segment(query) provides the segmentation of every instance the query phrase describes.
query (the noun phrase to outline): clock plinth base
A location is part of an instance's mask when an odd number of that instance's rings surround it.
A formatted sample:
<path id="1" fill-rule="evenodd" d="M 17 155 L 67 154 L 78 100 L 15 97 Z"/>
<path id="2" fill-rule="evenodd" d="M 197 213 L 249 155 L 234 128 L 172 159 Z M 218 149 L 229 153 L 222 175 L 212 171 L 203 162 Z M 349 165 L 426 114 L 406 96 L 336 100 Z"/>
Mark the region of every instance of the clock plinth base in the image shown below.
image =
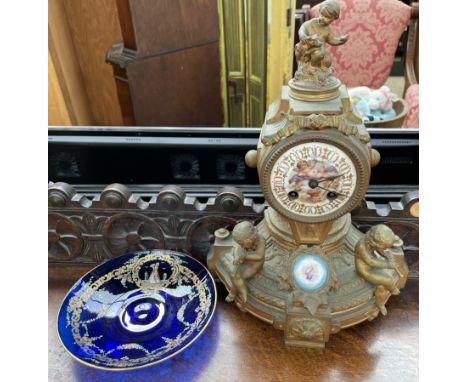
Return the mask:
<path id="1" fill-rule="evenodd" d="M 328 101 L 339 97 L 339 89 L 342 84 L 340 81 L 332 76 L 328 76 L 326 83 L 321 83 L 317 81 L 291 79 L 288 84 L 289 86 L 289 96 L 292 98 L 303 101 L 318 102 Z"/>
<path id="2" fill-rule="evenodd" d="M 215 242 L 211 248 L 208 257 L 208 265 L 211 271 L 219 277 L 229 292 L 228 300 L 233 301 L 241 310 L 245 311 L 283 331 L 286 345 L 316 348 L 324 347 L 330 335 L 342 329 L 376 317 L 379 313 L 386 314 L 385 304 L 392 293 L 386 288 L 373 284 L 360 275 L 356 268 L 355 249 L 365 236 L 351 224 L 350 213 L 334 221 L 325 240 L 319 245 L 297 244 L 288 221 L 270 208 L 265 211 L 265 217 L 256 227 L 261 243 L 257 248 L 264 248 L 263 258 L 256 251 L 248 252 L 243 261 L 239 262 L 239 245 L 236 236 L 226 230 L 220 234 L 217 230 Z M 401 248 L 394 248 L 392 252 L 399 269 L 379 269 L 385 280 L 394 280 L 393 285 L 398 289 L 403 287 L 406 281 L 407 269 Z M 314 277 L 309 278 L 307 272 L 313 268 L 319 271 Z"/>

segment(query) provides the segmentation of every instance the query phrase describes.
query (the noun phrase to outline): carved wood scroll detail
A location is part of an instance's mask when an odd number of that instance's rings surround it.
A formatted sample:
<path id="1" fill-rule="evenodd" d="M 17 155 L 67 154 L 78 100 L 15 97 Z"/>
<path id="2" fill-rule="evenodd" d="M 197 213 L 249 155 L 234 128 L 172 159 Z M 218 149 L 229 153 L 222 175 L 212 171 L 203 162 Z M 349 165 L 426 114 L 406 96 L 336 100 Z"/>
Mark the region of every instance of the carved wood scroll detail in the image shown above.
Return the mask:
<path id="1" fill-rule="evenodd" d="M 49 234 L 48 238 L 49 250 L 49 264 L 54 265 L 66 264 L 70 265 L 97 264 L 108 259 L 128 252 L 154 248 L 165 248 L 187 253 L 204 262 L 211 243 L 214 239 L 213 232 L 219 228 L 231 228 L 237 223 L 243 220 L 258 222 L 263 215 L 265 203 L 256 203 L 250 198 L 244 197 L 241 191 L 234 187 L 224 187 L 215 195 L 205 200 L 186 194 L 182 188 L 172 185 L 163 187 L 160 191 L 149 198 L 120 184 L 112 184 L 104 188 L 100 194 L 88 195 L 79 193 L 71 186 L 65 183 L 55 183 L 49 186 Z M 353 211 L 353 224 L 364 232 L 372 226 L 381 223 L 389 225 L 395 233 L 403 239 L 410 269 L 410 277 L 417 278 L 419 273 L 419 219 L 410 215 L 410 208 L 420 200 L 416 191 L 405 195 L 400 202 L 377 207 L 372 202 L 363 202 L 361 206 Z"/>

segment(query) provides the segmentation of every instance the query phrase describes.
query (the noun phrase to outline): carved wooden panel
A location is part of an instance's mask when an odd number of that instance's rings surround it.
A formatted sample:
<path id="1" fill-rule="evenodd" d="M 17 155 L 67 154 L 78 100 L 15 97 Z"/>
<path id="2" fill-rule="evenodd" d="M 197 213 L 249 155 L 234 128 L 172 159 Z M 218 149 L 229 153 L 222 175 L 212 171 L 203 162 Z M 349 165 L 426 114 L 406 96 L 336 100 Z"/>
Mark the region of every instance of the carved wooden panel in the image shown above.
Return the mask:
<path id="1" fill-rule="evenodd" d="M 214 231 L 222 227 L 232 229 L 235 224 L 242 220 L 250 220 L 256 223 L 262 219 L 265 206 L 263 201 L 254 202 L 252 198 L 244 197 L 241 191 L 234 187 L 224 187 L 216 194 L 204 200 L 185 193 L 181 187 L 171 185 L 163 187 L 160 192 L 148 197 L 148 190 L 144 193 L 133 191 L 121 184 L 112 184 L 104 188 L 100 193 L 92 195 L 77 192 L 73 187 L 65 183 L 55 183 L 49 186 L 48 198 L 49 210 L 49 230 L 48 234 L 50 266 L 68 266 L 93 265 L 127 252 L 156 248 L 165 248 L 187 253 L 204 262 L 211 244 L 214 240 Z M 419 200 L 418 192 L 406 193 L 400 202 L 391 202 L 383 207 L 377 207 L 373 202 L 363 202 L 361 206 L 353 211 L 353 224 L 364 232 L 372 226 L 379 223 L 388 224 L 405 242 L 405 251 L 410 268 L 410 277 L 417 278 L 419 273 L 419 225 L 418 218 L 412 215 Z"/>

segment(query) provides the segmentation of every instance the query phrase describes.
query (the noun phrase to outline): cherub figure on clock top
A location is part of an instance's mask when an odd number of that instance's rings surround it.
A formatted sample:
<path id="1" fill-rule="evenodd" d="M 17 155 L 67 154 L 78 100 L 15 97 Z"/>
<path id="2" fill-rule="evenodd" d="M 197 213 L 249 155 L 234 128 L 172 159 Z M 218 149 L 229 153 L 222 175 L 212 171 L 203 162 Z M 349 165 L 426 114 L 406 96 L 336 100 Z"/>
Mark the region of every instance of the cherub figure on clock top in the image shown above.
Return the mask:
<path id="1" fill-rule="evenodd" d="M 228 299 L 234 301 L 238 307 L 284 331 L 286 345 L 310 347 L 323 347 L 333 333 L 366 320 L 374 319 L 379 313 L 386 314 L 385 305 L 389 297 L 404 286 L 408 272 L 404 259 L 401 240 L 386 226 L 376 226 L 365 235 L 352 225 L 350 211 L 362 201 L 368 188 L 371 167 L 378 164 L 380 156 L 371 146 L 370 139 L 361 119 L 350 103 L 346 87 L 333 77 L 331 65 L 311 64 L 314 60 L 310 49 L 301 49 L 301 58 L 296 75 L 283 90 L 281 100 L 272 104 L 267 113 L 256 150 L 246 154 L 246 163 L 258 169 L 261 188 L 269 207 L 265 209 L 264 218 L 255 228 L 251 223 L 240 222 L 231 233 L 224 229 L 215 233 L 216 238 L 208 256 L 208 266 L 222 281 L 230 293 Z M 326 0 L 321 7 L 321 16 L 309 22 L 310 28 L 314 29 L 313 41 L 320 43 L 323 57 L 328 57 L 325 44 L 345 43 L 347 37 L 334 38 L 327 25 L 339 15 L 339 4 L 334 0 Z M 327 33 L 316 33 L 321 27 Z"/>
<path id="2" fill-rule="evenodd" d="M 329 26 L 334 21 L 339 18 L 340 11 L 340 7 L 337 1 L 324 1 L 320 7 L 319 12 L 320 14 L 318 18 L 314 18 L 303 23 L 298 32 L 300 41 L 295 48 L 296 58 L 300 68 L 295 75 L 295 79 L 306 79 L 310 80 L 319 79 L 323 81 L 331 74 L 331 57 L 326 49 L 324 44 L 328 44 L 334 46 L 343 45 L 347 40 L 349 36 L 345 35 L 338 37 L 334 36 Z M 319 72 L 324 71 L 324 73 Z"/>

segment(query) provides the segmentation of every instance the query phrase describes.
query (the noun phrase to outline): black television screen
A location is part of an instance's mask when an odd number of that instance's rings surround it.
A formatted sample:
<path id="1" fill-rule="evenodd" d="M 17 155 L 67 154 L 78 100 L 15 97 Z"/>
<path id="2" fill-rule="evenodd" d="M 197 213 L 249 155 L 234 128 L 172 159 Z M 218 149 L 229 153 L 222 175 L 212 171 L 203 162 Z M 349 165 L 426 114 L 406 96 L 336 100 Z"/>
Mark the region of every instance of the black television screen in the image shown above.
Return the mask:
<path id="1" fill-rule="evenodd" d="M 188 185 L 229 185 L 258 186 L 257 170 L 245 165 L 244 158 L 246 151 L 256 148 L 260 129 L 195 128 L 66 128 L 50 127 L 49 132 L 49 182 L 64 182 L 74 185 L 106 185 L 112 183 L 122 183 L 128 185 L 152 184 L 157 185 L 173 184 Z M 372 144 L 381 154 L 381 163 L 373 168 L 370 183 L 372 189 L 415 188 L 419 182 L 419 135 L 417 130 L 409 129 L 370 129 Z"/>

